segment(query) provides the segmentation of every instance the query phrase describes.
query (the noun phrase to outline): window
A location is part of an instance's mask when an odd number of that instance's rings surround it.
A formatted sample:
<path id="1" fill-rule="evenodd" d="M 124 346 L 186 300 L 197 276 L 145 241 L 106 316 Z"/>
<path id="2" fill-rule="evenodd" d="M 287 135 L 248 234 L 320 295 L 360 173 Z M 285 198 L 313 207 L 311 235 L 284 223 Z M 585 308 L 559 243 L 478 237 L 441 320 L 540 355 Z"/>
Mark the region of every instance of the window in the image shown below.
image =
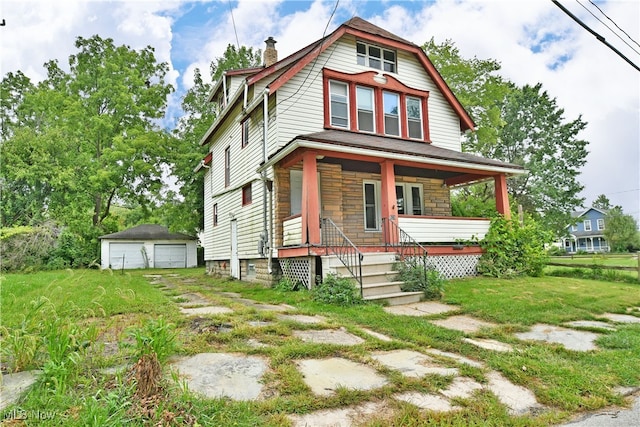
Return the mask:
<path id="1" fill-rule="evenodd" d="M 290 170 L 290 215 L 296 215 L 301 214 L 302 202 L 302 180 L 303 174 L 301 170 Z M 320 172 L 318 172 L 317 176 L 319 188 L 318 192 L 318 196 L 319 206 L 321 206 L 320 176 Z"/>
<path id="2" fill-rule="evenodd" d="M 357 122 L 358 130 L 368 132 L 375 132 L 374 121 L 374 92 L 372 88 L 357 86 L 356 88 L 357 110 Z"/>
<path id="3" fill-rule="evenodd" d="M 605 228 L 605 226 L 604 219 L 597 219 L 597 229 L 600 230 L 604 230 Z"/>
<path id="4" fill-rule="evenodd" d="M 249 183 L 242 188 L 242 204 L 243 206 L 251 204 L 252 200 L 252 187 L 251 183 Z"/>
<path id="5" fill-rule="evenodd" d="M 217 226 L 218 224 L 218 207 L 217 203 L 213 205 L 213 226 Z"/>
<path id="6" fill-rule="evenodd" d="M 429 142 L 430 138 L 428 122 L 428 91 L 411 88 L 391 76 L 387 76 L 387 84 L 381 84 L 374 79 L 375 71 L 369 71 L 358 74 L 347 74 L 337 71 L 326 69 L 322 71 L 324 76 L 324 128 L 344 129 L 356 132 L 370 133 Z"/>
<path id="7" fill-rule="evenodd" d="M 592 231 L 591 220 L 584 220 L 584 231 Z"/>
<path id="8" fill-rule="evenodd" d="M 422 215 L 423 211 L 423 202 L 422 204 L 423 196 L 423 186 L 420 184 L 396 184 L 396 193 L 398 214 L 415 215 Z"/>
<path id="9" fill-rule="evenodd" d="M 406 110 L 408 126 L 408 134 L 409 138 L 416 139 L 423 139 L 422 124 L 422 114 L 421 101 L 419 98 L 411 97 L 406 97 Z"/>
<path id="10" fill-rule="evenodd" d="M 571 231 L 575 232 L 576 231 L 578 230 L 577 226 L 575 225 L 571 225 Z"/>
<path id="11" fill-rule="evenodd" d="M 230 184 L 230 164 L 231 160 L 230 153 L 230 147 L 225 148 L 225 167 L 224 171 L 225 175 L 225 187 L 228 187 Z"/>
<path id="12" fill-rule="evenodd" d="M 387 49 L 361 42 L 356 42 L 357 64 L 389 72 L 396 72 L 396 52 L 393 50 Z"/>
<path id="13" fill-rule="evenodd" d="M 380 216 L 379 206 L 380 188 L 380 182 L 363 182 L 364 213 L 365 231 L 375 231 L 379 230 Z"/>
<path id="14" fill-rule="evenodd" d="M 330 81 L 330 93 L 331 125 L 336 127 L 349 128 L 348 100 L 348 85 L 344 83 L 334 81 Z"/>
<path id="15" fill-rule="evenodd" d="M 398 94 L 384 91 L 383 94 L 384 122 L 384 134 L 398 136 L 400 135 L 399 98 Z"/>
<path id="16" fill-rule="evenodd" d="M 241 147 L 243 148 L 247 146 L 249 141 L 249 119 L 247 119 L 242 122 L 242 132 Z"/>

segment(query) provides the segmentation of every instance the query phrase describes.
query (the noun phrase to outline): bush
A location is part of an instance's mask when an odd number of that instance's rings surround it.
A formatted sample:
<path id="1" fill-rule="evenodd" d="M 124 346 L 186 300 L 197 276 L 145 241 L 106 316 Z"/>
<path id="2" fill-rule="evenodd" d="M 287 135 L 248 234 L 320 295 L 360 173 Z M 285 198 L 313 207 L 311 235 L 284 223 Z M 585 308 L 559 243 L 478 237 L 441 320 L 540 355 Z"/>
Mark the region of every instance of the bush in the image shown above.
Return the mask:
<path id="1" fill-rule="evenodd" d="M 334 274 L 328 274 L 321 283 L 315 286 L 312 290 L 312 298 L 316 301 L 330 304 L 334 304 L 344 306 L 361 304 L 363 300 L 359 289 L 357 289 L 352 279 L 341 277 Z"/>
<path id="2" fill-rule="evenodd" d="M 522 225 L 516 220 L 508 220 L 503 217 L 497 217 L 492 220 L 488 233 L 479 243 L 484 252 L 478 263 L 478 273 L 493 277 L 511 277 L 523 275 L 527 275 L 536 277 L 542 275 L 544 267 L 548 261 L 548 257 L 543 245 L 552 241 L 552 236 L 531 219 L 526 220 Z"/>
<path id="3" fill-rule="evenodd" d="M 445 280 L 439 272 L 432 266 L 425 266 L 420 258 L 409 258 L 402 262 L 395 263 L 395 269 L 399 272 L 397 280 L 402 281 L 401 290 L 407 292 L 411 292 L 422 291 L 426 299 L 440 299 L 443 293 Z"/>
<path id="4" fill-rule="evenodd" d="M 272 285 L 272 289 L 282 292 L 297 291 L 305 288 L 304 284 L 300 280 L 296 280 L 285 278 L 287 277 L 281 277 L 280 280 Z"/>
<path id="5" fill-rule="evenodd" d="M 53 224 L 47 224 L 37 227 L 29 227 L 25 226 L 5 228 L 0 231 L 0 252 L 2 255 L 2 260 L 1 267 L 2 271 L 20 271 L 39 270 L 45 268 L 47 262 L 50 254 L 53 251 L 59 231 Z"/>

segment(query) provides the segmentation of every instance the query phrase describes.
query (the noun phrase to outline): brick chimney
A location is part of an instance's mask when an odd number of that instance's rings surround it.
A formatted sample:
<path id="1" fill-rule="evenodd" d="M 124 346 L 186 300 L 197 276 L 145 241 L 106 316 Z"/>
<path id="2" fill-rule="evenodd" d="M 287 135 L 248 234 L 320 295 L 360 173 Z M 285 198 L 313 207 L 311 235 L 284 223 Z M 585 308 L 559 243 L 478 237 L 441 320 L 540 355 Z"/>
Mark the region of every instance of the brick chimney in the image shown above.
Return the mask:
<path id="1" fill-rule="evenodd" d="M 268 67 L 272 65 L 278 61 L 277 54 L 277 50 L 275 49 L 275 45 L 276 41 L 270 36 L 266 41 L 265 39 L 266 47 L 264 53 L 264 67 Z"/>

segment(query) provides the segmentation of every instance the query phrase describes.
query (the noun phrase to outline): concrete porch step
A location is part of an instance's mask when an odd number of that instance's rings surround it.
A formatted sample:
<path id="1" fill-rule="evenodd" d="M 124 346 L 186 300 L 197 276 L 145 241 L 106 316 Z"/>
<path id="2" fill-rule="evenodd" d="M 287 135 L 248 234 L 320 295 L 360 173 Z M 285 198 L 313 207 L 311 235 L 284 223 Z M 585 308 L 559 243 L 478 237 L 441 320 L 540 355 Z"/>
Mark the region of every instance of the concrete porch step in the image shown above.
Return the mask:
<path id="1" fill-rule="evenodd" d="M 387 294 L 376 295 L 363 298 L 368 301 L 384 301 L 390 305 L 399 305 L 415 303 L 421 301 L 422 296 L 424 295 L 423 292 L 399 292 Z"/>
<path id="2" fill-rule="evenodd" d="M 401 287 L 403 282 L 399 281 L 395 281 L 393 282 L 383 282 L 368 284 L 363 284 L 362 288 L 364 297 L 388 294 L 393 294 L 397 293 L 402 292 Z"/>

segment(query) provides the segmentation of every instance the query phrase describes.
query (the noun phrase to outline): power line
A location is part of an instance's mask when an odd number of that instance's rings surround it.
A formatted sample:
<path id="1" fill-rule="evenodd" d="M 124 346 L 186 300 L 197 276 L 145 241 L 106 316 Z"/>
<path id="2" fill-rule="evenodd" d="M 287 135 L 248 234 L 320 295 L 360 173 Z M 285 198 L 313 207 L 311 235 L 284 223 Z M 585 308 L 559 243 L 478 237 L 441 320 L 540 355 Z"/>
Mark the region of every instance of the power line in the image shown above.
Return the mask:
<path id="1" fill-rule="evenodd" d="M 277 105 L 279 105 L 288 100 L 296 95 L 305 84 L 307 80 L 311 74 L 320 55 L 320 51 L 315 58 L 313 64 L 309 69 L 309 71 L 303 80 L 294 93 L 290 95 L 286 98 L 278 102 Z M 321 50 L 325 40 L 326 33 L 331 22 L 337 9 L 339 4 L 339 0 L 337 0 L 327 23 L 323 32 L 320 44 L 317 49 Z M 292 104 L 282 112 L 286 112 L 293 104 Z M 332 54 L 333 49 L 329 55 L 329 59 Z M 306 93 L 307 88 L 302 94 Z M 317 77 L 317 73 L 314 79 Z"/>
<path id="2" fill-rule="evenodd" d="M 634 43 L 638 46 L 640 47 L 640 44 L 635 40 L 624 30 L 617 25 L 616 22 L 611 19 L 598 5 L 591 0 L 588 1 L 594 6 L 610 21 L 621 31 Z"/>
<path id="3" fill-rule="evenodd" d="M 632 50 L 637 54 L 640 54 L 637 50 L 612 29 L 604 22 L 599 18 L 590 10 L 585 6 L 578 0 L 575 1 L 581 6 L 598 21 L 602 24 L 624 43 Z"/>
<path id="4" fill-rule="evenodd" d="M 605 38 L 593 30 L 574 15 L 567 9 L 556 0 L 551 1 L 562 10 L 566 14 L 570 17 L 577 23 L 597 38 L 601 42 L 612 50 L 619 56 L 628 63 L 635 69 L 640 72 L 640 68 L 635 64 L 622 53 L 609 43 L 605 39 Z"/>
<path id="5" fill-rule="evenodd" d="M 238 50 L 240 50 L 240 46 L 238 36 L 235 22 L 232 8 L 230 0 L 228 0 L 228 4 L 232 21 L 234 31 Z"/>

